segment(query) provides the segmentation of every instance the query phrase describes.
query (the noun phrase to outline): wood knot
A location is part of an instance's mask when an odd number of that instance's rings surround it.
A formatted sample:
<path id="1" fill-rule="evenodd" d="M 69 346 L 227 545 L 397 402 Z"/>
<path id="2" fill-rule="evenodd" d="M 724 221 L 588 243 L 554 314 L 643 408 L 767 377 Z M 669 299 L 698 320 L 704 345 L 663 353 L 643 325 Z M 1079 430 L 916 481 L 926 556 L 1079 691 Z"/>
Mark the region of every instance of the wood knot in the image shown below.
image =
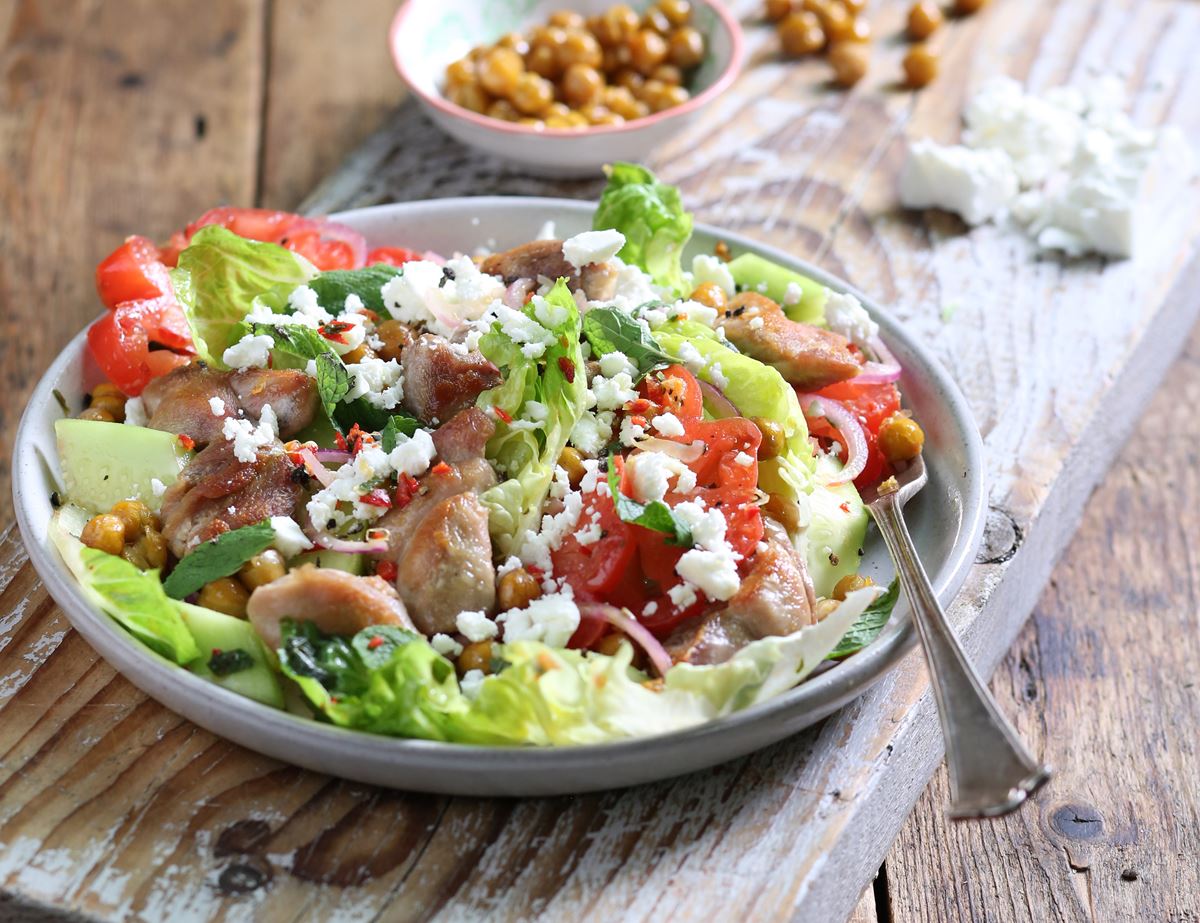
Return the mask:
<path id="1" fill-rule="evenodd" d="M 996 564 L 1005 562 L 1013 557 L 1023 541 L 1023 530 L 1011 515 L 1002 509 L 991 507 L 988 513 L 982 545 L 976 559 L 979 564 Z"/>
<path id="2" fill-rule="evenodd" d="M 250 893 L 268 884 L 272 877 L 270 866 L 263 860 L 251 856 L 245 861 L 232 864 L 223 870 L 218 879 L 218 888 L 224 895 L 241 895 Z"/>
<path id="3" fill-rule="evenodd" d="M 1050 821 L 1052 828 L 1061 835 L 1071 840 L 1082 841 L 1094 840 L 1104 835 L 1104 822 L 1098 811 L 1087 805 L 1066 804 L 1055 810 L 1051 816 Z"/>

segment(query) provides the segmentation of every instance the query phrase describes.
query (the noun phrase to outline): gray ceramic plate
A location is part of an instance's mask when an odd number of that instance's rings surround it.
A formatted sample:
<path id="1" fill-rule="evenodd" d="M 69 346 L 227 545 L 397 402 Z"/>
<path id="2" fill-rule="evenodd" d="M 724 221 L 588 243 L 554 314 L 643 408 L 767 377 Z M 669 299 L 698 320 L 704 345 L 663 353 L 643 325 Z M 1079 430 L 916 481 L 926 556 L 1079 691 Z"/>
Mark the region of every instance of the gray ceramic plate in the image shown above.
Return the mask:
<path id="1" fill-rule="evenodd" d="M 210 684 L 150 653 L 87 602 L 49 542 L 50 496 L 58 479 L 53 423 L 61 414 L 53 389 L 75 399 L 101 378 L 87 356 L 82 332 L 56 360 L 35 389 L 18 431 L 14 461 L 14 495 L 19 523 L 32 561 L 52 595 L 81 634 L 112 665 L 147 694 L 210 731 L 275 758 L 358 781 L 421 791 L 476 795 L 550 795 L 619 787 L 652 781 L 717 764 L 778 741 L 822 719 L 861 694 L 914 645 L 914 633 L 903 600 L 882 635 L 869 648 L 776 699 L 697 728 L 661 736 L 600 745 L 545 749 L 476 747 L 390 738 L 343 730 L 265 707 Z M 977 429 L 961 393 L 934 358 L 879 307 L 864 299 L 905 370 L 901 389 L 926 431 L 929 485 L 908 509 L 912 535 L 941 600 L 947 604 L 965 581 L 982 535 L 985 506 L 982 448 Z M 592 205 L 566 200 L 492 197 L 415 202 L 351 211 L 335 217 L 365 233 L 372 245 L 405 245 L 445 252 L 512 246 L 534 238 L 545 221 L 554 220 L 562 237 L 590 228 Z M 711 227 L 699 227 L 692 248 L 709 253 L 719 237 L 738 250 L 754 250 L 845 291 L 849 286 L 785 254 Z M 892 570 L 880 540 L 869 540 L 864 566 L 884 582 Z"/>

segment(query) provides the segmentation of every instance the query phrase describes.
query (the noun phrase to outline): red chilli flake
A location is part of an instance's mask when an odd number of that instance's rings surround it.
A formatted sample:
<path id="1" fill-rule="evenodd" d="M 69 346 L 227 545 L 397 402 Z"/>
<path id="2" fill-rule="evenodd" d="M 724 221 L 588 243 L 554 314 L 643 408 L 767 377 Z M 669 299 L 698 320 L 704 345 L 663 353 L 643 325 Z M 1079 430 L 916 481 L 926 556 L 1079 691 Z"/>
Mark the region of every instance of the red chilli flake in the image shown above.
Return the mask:
<path id="1" fill-rule="evenodd" d="M 419 490 L 419 482 L 413 477 L 406 473 L 404 473 L 399 476 L 393 504 L 394 508 L 401 509 L 408 505 Z"/>
<path id="2" fill-rule="evenodd" d="M 189 436 L 185 434 L 179 434 L 178 439 L 185 449 L 190 451 L 195 448 L 195 441 Z"/>
<path id="3" fill-rule="evenodd" d="M 851 510 L 848 502 L 843 502 L 840 504 L 840 508 L 844 513 L 849 514 Z"/>
<path id="4" fill-rule="evenodd" d="M 349 446 L 344 436 L 339 432 L 335 432 L 335 444 L 339 450 L 347 452 L 349 451 Z"/>
<path id="5" fill-rule="evenodd" d="M 431 469 L 432 474 L 443 475 L 450 474 L 453 470 L 450 465 L 445 462 L 440 462 Z"/>
<path id="6" fill-rule="evenodd" d="M 377 635 L 371 638 L 366 645 L 369 650 L 373 650 L 379 647 L 384 643 L 384 637 Z"/>
<path id="7" fill-rule="evenodd" d="M 493 406 L 493 411 L 496 416 L 504 422 L 508 424 L 513 423 L 513 416 L 498 406 Z"/>
<path id="8" fill-rule="evenodd" d="M 320 335 L 328 340 L 346 345 L 347 341 L 344 335 L 353 325 L 347 322 L 339 321 L 333 321 L 320 327 L 319 330 Z"/>
<path id="9" fill-rule="evenodd" d="M 361 502 L 369 505 L 387 509 L 392 506 L 392 500 L 384 489 L 377 488 L 359 497 Z"/>
<path id="10" fill-rule="evenodd" d="M 638 398 L 628 404 L 627 407 L 632 413 L 643 414 L 650 410 L 652 406 L 651 402 L 647 399 L 643 398 Z"/>
<path id="11" fill-rule="evenodd" d="M 398 566 L 392 561 L 385 560 L 379 562 L 376 566 L 376 575 L 385 580 L 391 582 L 395 580 L 398 575 Z"/>
<path id="12" fill-rule="evenodd" d="M 563 356 L 558 358 L 557 362 L 560 369 L 569 384 L 573 383 L 575 379 L 576 371 L 575 365 L 573 361 L 567 357 Z"/>

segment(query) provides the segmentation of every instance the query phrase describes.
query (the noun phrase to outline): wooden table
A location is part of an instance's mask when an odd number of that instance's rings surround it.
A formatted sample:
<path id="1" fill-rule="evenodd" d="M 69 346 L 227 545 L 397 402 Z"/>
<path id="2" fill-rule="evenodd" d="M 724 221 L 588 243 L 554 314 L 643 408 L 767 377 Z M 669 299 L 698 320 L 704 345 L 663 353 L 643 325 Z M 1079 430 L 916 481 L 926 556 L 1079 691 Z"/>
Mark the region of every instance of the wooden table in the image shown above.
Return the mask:
<path id="1" fill-rule="evenodd" d="M 1182 0 L 996 0 L 991 10 L 940 35 L 946 73 L 934 90 L 915 96 L 895 90 L 903 3 L 875 2 L 876 66 L 864 86 L 847 96 L 823 87 L 820 65 L 780 66 L 757 27 L 755 65 L 731 96 L 655 161 L 700 215 L 810 257 L 878 295 L 932 342 L 971 398 L 991 454 L 993 516 L 986 549 L 953 613 L 983 669 L 998 668 L 993 687 L 1022 732 L 1059 769 L 1055 781 L 1025 811 L 997 823 L 949 825 L 942 813 L 946 787 L 937 728 L 918 657 L 819 729 L 727 767 L 661 785 L 585 798 L 514 802 L 438 798 L 371 789 L 296 770 L 225 743 L 156 705 L 98 660 L 44 593 L 12 536 L 0 546 L 0 919 L 40 919 L 50 906 L 65 918 L 188 920 L 639 918 L 857 920 L 1195 920 L 1200 910 L 1197 725 L 1197 468 L 1200 337 L 1170 369 L 1199 307 L 1196 187 L 1183 188 L 1148 252 L 1131 264 L 1043 262 L 1010 237 L 931 214 L 922 222 L 894 212 L 893 185 L 905 131 L 951 138 L 962 101 L 979 78 L 999 70 L 1047 87 L 1098 66 L 1126 70 L 1142 122 L 1175 121 L 1200 143 L 1200 7 Z M 403 96 L 381 44 L 390 1 L 329 2 L 0 0 L 0 294 L 4 372 L 13 400 L 0 407 L 3 472 L 23 400 L 49 360 L 98 309 L 91 287 L 92 264 L 130 231 L 161 237 L 218 201 L 292 207 L 378 124 L 386 127 L 309 204 L 550 188 L 460 153 L 410 114 L 388 116 Z M 1082 528 L 1024 629 L 1020 628 L 1111 458 L 1124 446 L 1115 468 L 1088 505 Z M 1150 391 L 1165 375 L 1170 381 L 1128 437 Z"/>

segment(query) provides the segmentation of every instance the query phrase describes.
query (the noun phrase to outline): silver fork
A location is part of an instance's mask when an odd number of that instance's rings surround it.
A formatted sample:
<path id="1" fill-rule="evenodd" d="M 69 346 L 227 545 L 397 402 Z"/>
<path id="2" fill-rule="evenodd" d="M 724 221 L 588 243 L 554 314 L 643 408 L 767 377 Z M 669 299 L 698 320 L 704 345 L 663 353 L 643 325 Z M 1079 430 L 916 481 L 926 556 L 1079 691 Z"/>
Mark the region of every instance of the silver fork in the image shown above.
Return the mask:
<path id="1" fill-rule="evenodd" d="M 920 455 L 897 474 L 874 489 L 863 490 L 863 496 L 891 554 L 921 640 L 934 691 L 943 732 L 951 792 L 950 817 L 961 819 L 1001 816 L 1017 808 L 1050 777 L 1050 768 L 1034 759 L 1003 714 L 970 663 L 935 594 L 917 553 L 902 515 L 902 507 L 925 486 L 928 477 Z"/>

